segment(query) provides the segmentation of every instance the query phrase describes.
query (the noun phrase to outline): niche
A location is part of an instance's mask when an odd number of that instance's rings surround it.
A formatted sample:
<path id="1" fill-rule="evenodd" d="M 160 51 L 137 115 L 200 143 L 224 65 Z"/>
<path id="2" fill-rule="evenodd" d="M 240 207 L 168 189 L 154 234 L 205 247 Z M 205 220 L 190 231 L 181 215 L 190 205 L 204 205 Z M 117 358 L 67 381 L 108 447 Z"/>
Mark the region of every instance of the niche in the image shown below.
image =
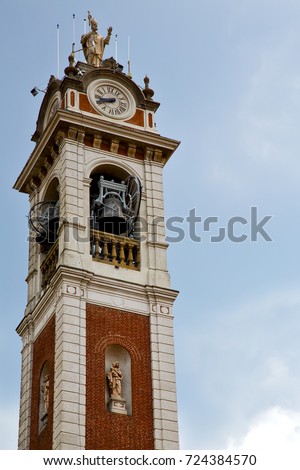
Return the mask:
<path id="1" fill-rule="evenodd" d="M 106 382 L 105 393 L 105 402 L 108 411 L 123 414 L 132 415 L 132 396 L 131 373 L 131 358 L 129 353 L 126 349 L 119 345 L 111 345 L 106 349 L 105 356 L 105 378 Z"/>
<path id="2" fill-rule="evenodd" d="M 49 382 L 50 378 L 49 373 L 50 373 L 50 369 L 48 361 L 46 361 L 43 366 L 41 371 L 39 385 L 39 433 L 46 427 L 48 423 L 49 401 Z"/>

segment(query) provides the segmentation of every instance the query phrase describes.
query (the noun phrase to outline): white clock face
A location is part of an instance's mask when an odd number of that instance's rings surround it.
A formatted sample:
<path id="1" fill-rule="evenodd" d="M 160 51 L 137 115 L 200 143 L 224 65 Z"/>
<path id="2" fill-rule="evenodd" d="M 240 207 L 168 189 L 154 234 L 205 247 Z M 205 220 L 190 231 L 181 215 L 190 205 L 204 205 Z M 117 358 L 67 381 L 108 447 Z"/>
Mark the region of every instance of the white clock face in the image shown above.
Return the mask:
<path id="1" fill-rule="evenodd" d="M 49 113 L 48 120 L 50 121 L 53 116 L 59 107 L 59 105 L 60 103 L 58 98 L 56 98 L 51 107 Z"/>
<path id="2" fill-rule="evenodd" d="M 52 98 L 49 105 L 45 115 L 44 122 L 44 128 L 46 127 L 48 123 L 49 123 L 60 106 L 61 98 L 60 92 L 56 92 Z"/>
<path id="3" fill-rule="evenodd" d="M 114 82 L 106 80 L 97 80 L 88 92 L 90 99 L 94 107 L 103 115 L 115 119 L 127 119 L 134 113 L 134 102 L 133 98 L 126 88 L 119 84 L 115 84 Z"/>

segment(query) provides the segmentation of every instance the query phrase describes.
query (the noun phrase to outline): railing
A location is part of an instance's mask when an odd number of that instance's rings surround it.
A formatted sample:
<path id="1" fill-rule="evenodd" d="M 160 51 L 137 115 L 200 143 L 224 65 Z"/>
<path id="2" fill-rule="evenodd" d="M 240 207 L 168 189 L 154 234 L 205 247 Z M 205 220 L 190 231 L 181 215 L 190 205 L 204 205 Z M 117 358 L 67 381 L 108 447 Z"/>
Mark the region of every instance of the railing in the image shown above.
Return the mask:
<path id="1" fill-rule="evenodd" d="M 94 260 L 110 264 L 119 267 L 123 267 L 138 270 L 140 269 L 140 244 L 137 240 L 121 236 L 95 230 L 91 230 L 91 253 Z"/>
<path id="2" fill-rule="evenodd" d="M 42 288 L 45 288 L 49 282 L 53 275 L 56 270 L 56 266 L 58 261 L 58 239 L 51 248 L 49 252 L 47 254 L 45 259 L 42 263 L 41 265 L 42 281 Z"/>

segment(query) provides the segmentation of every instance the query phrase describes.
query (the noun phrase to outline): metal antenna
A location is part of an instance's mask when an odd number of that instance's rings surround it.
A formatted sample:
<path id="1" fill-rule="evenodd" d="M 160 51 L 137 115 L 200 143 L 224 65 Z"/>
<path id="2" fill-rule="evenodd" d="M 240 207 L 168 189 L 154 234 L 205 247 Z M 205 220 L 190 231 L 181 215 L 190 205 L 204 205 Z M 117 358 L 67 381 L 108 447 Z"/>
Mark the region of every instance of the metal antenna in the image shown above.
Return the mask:
<path id="1" fill-rule="evenodd" d="M 73 14 L 73 43 L 77 42 L 76 41 L 76 27 L 75 14 Z"/>
<path id="2" fill-rule="evenodd" d="M 128 36 L 128 69 L 127 76 L 130 78 L 132 78 L 131 70 L 130 69 L 130 64 L 131 66 L 130 61 L 130 36 Z"/>
<path id="3" fill-rule="evenodd" d="M 116 33 L 115 38 L 115 59 L 117 63 L 118 61 L 118 37 Z"/>
<path id="4" fill-rule="evenodd" d="M 60 74 L 60 35 L 59 24 L 57 24 L 57 78 L 59 78 Z"/>
<path id="5" fill-rule="evenodd" d="M 73 37 L 72 50 L 73 54 L 75 50 L 76 34 L 76 27 L 75 14 L 73 14 Z M 75 58 L 75 53 L 74 55 L 74 60 Z"/>

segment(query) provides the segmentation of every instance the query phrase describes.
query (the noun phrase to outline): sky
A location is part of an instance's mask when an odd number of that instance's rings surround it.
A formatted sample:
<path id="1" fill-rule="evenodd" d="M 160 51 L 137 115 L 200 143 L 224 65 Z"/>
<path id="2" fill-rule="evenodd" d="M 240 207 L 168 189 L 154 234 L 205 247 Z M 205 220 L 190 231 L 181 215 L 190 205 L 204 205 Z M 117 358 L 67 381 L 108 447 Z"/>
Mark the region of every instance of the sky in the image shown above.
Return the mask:
<path id="1" fill-rule="evenodd" d="M 0 449 L 15 449 L 17 445 L 21 350 L 21 341 L 15 330 L 23 315 L 26 303 L 27 233 L 28 197 L 11 189 L 33 148 L 31 140 L 43 94 L 33 97 L 29 92 L 34 86 L 45 89 L 51 74 L 62 77 L 73 40 L 73 13 L 76 19 L 75 33 L 77 46 L 83 30 L 83 21 L 89 9 L 98 20 L 100 33 L 104 34 L 109 25 L 118 36 L 118 61 L 126 67 L 128 35 L 131 47 L 131 69 L 134 81 L 141 85 L 146 73 L 161 105 L 155 116 L 159 134 L 182 141 L 181 145 L 165 167 L 164 182 L 166 218 L 178 217 L 167 231 L 169 245 L 168 264 L 173 288 L 181 291 L 174 307 L 175 344 L 180 442 L 182 449 L 227 449 L 247 446 L 266 449 L 278 445 L 287 449 L 300 447 L 300 365 L 299 356 L 300 310 L 299 219 L 300 195 L 300 2 L 295 0 L 134 0 L 101 2 L 94 0 L 53 0 L 49 2 L 12 0 L 2 2 L 0 22 L 2 40 L 1 107 L 1 208 L 2 216 L 1 245 L 4 249 L 1 256 L 0 427 Z M 57 65 L 57 24 L 60 24 L 59 71 Z M 113 40 L 106 50 L 106 58 L 115 54 L 115 48 Z M 175 226 L 184 230 L 183 240 L 179 241 Z"/>

